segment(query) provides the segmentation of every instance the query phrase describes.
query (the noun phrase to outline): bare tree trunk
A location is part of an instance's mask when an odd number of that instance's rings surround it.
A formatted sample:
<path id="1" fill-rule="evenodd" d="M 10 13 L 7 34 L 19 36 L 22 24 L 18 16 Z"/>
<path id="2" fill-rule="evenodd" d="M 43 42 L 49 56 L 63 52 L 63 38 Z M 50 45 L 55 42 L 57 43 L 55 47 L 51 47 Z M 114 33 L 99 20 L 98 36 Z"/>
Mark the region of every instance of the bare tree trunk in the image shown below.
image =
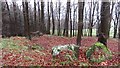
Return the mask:
<path id="1" fill-rule="evenodd" d="M 22 2 L 23 9 L 23 13 L 24 21 L 24 36 L 26 36 L 25 25 L 26 27 L 26 15 L 25 8 L 25 4 L 26 3 Z"/>
<path id="2" fill-rule="evenodd" d="M 115 20 L 113 20 L 114 21 L 114 35 L 113 35 L 113 38 L 116 38 L 117 30 L 118 30 L 117 28 L 118 28 L 118 23 L 119 23 L 119 13 L 118 12 L 120 12 L 118 11 L 119 9 L 118 9 L 118 6 L 115 7 Z M 117 20 L 115 21 L 115 20 Z M 116 22 L 116 21 L 118 21 Z M 112 19 L 112 18 L 111 19 Z"/>
<path id="3" fill-rule="evenodd" d="M 97 22 L 96 20 L 97 24 L 96 31 L 96 37 L 100 32 L 100 24 L 99 20 L 100 22 L 99 18 L 100 14 L 99 16 L 99 3 L 97 3 L 97 10 L 96 8 L 97 12 Z"/>
<path id="4" fill-rule="evenodd" d="M 120 10 L 118 12 L 119 23 L 118 34 L 119 42 L 120 40 Z M 119 10 L 120 8 L 120 1 L 118 5 L 119 6 Z M 120 54 L 119 53 L 119 55 L 120 55 Z"/>
<path id="5" fill-rule="evenodd" d="M 90 36 L 92 36 L 92 30 L 93 26 L 94 16 L 96 5 L 97 2 L 94 3 L 94 1 L 92 6 L 92 2 L 91 1 L 90 13 L 90 18 L 89 16 L 90 22 L 89 30 L 90 32 Z M 93 6 L 93 10 L 92 9 Z M 91 11 L 92 11 L 92 12 L 91 13 Z"/>
<path id="6" fill-rule="evenodd" d="M 4 19 L 5 13 L 3 13 L 5 10 L 6 5 L 4 1 L 2 4 L 1 2 L 1 8 L 2 12 L 0 13 L 2 13 L 1 18 L 2 16 L 1 20 L 2 18 L 1 22 L 3 23 L 1 23 L 2 29 L 1 28 L 2 32 L 2 37 L 3 39 L 6 35 L 5 30 L 5 28 L 4 28 L 6 24 Z M 9 17 L 9 19 L 10 19 L 10 18 Z"/>
<path id="7" fill-rule="evenodd" d="M 119 30 L 118 37 L 120 41 L 120 24 L 119 25 L 118 32 Z M 119 23 L 120 23 L 120 19 L 119 18 Z M 120 16 L 119 15 L 119 17 L 120 17 Z"/>
<path id="8" fill-rule="evenodd" d="M 13 2 L 13 6 L 14 18 L 14 25 L 13 23 L 14 27 L 14 34 L 11 36 L 15 36 L 19 33 L 16 31 L 18 31 L 17 27 L 18 29 L 17 17 L 16 7 L 15 2 Z"/>
<path id="9" fill-rule="evenodd" d="M 72 22 L 71 11 L 72 8 L 70 8 L 70 37 L 72 37 Z"/>
<path id="10" fill-rule="evenodd" d="M 46 33 L 46 29 L 44 19 L 44 4 L 43 0 L 41 0 L 41 23 L 40 30 L 44 35 Z"/>
<path id="11" fill-rule="evenodd" d="M 82 31 L 83 23 L 83 19 L 84 7 L 84 2 L 78 2 L 79 7 L 78 5 L 79 9 L 78 7 L 78 30 L 77 41 L 77 45 L 80 46 L 81 46 L 81 39 Z M 79 48 L 77 48 L 76 51 L 76 57 L 79 58 Z"/>
<path id="12" fill-rule="evenodd" d="M 51 1 L 51 6 L 49 7 L 51 7 L 52 19 L 52 25 L 53 23 L 52 32 L 52 36 L 55 32 L 55 24 L 54 19 L 53 8 L 53 4 L 52 0 Z"/>
<path id="13" fill-rule="evenodd" d="M 87 21 L 85 21 L 84 25 L 85 31 L 84 36 L 87 36 L 87 29 L 86 24 L 87 26 Z M 85 20 L 87 20 L 87 11 L 85 7 Z"/>
<path id="14" fill-rule="evenodd" d="M 109 31 L 108 35 L 111 35 L 110 34 L 110 30 L 111 26 L 110 28 L 111 24 L 112 17 L 114 6 L 114 4 L 116 3 L 112 2 L 112 7 L 110 11 L 111 12 L 109 18 L 110 16 L 110 20 L 108 24 L 109 29 L 107 30 Z M 109 37 L 110 36 L 108 36 L 108 37 Z"/>
<path id="15" fill-rule="evenodd" d="M 18 18 L 19 16 L 18 20 L 19 28 L 17 29 L 21 30 L 19 32 L 19 36 L 23 36 L 23 29 L 24 27 L 23 26 L 22 15 L 21 11 L 18 12 Z M 20 10 L 22 6 L 18 6 L 19 8 Z"/>
<path id="16" fill-rule="evenodd" d="M 41 17 L 40 12 L 40 6 L 39 1 L 37 2 L 38 6 L 38 23 L 39 27 L 37 28 L 39 28 L 39 32 L 41 32 L 41 19 L 40 15 Z"/>
<path id="17" fill-rule="evenodd" d="M 29 17 L 28 6 L 28 2 L 25 2 L 26 10 L 26 27 L 25 25 L 26 29 L 25 31 L 28 32 L 26 34 L 29 38 L 31 40 L 30 32 L 29 21 Z"/>
<path id="18" fill-rule="evenodd" d="M 90 2 L 89 11 L 89 22 L 88 26 L 89 32 L 88 36 L 91 36 L 92 29 L 91 31 L 92 28 L 91 25 L 91 19 L 92 15 L 91 17 L 92 12 L 91 14 L 92 10 L 92 2 Z"/>
<path id="19" fill-rule="evenodd" d="M 117 33 L 118 21 L 119 23 L 118 19 L 116 24 L 116 22 L 114 22 L 114 31 L 113 38 L 116 38 Z"/>
<path id="20" fill-rule="evenodd" d="M 61 4 L 60 0 L 59 1 L 59 9 L 58 7 L 59 11 L 58 9 L 59 14 L 58 25 L 58 35 L 59 37 L 61 33 L 60 26 L 60 19 L 61 21 L 60 17 L 61 5 Z"/>
<path id="21" fill-rule="evenodd" d="M 102 2 L 101 11 L 101 22 L 100 26 L 101 30 L 101 33 L 104 33 L 107 38 L 109 37 L 109 28 L 110 24 L 109 26 L 110 19 L 109 15 L 110 17 L 110 3 L 108 2 Z"/>
<path id="22" fill-rule="evenodd" d="M 113 38 L 116 38 L 117 31 L 119 20 L 119 16 L 118 18 L 116 14 L 116 16 L 117 22 L 114 21 L 114 33 Z"/>
<path id="23" fill-rule="evenodd" d="M 0 12 L 1 10 L 0 15 L 0 39 L 2 36 L 2 23 L 3 25 L 2 18 L 2 11 L 3 7 L 2 9 L 2 3 L 0 1 Z"/>
<path id="24" fill-rule="evenodd" d="M 36 0 L 34 0 L 34 27 L 33 25 L 34 29 L 33 31 L 37 31 L 37 27 L 36 16 Z"/>
<path id="25" fill-rule="evenodd" d="M 30 25 L 31 28 L 30 29 L 31 32 L 34 32 L 35 28 L 34 23 L 34 16 L 33 11 L 30 11 L 29 13 Z M 29 9 L 32 10 L 32 8 Z"/>
<path id="26" fill-rule="evenodd" d="M 23 7 L 23 11 L 24 21 L 24 32 L 25 36 L 29 38 L 31 41 L 30 30 L 29 23 L 29 19 L 28 6 L 28 2 L 22 2 Z"/>
<path id="27" fill-rule="evenodd" d="M 48 5 L 47 9 L 48 7 L 48 18 L 47 29 L 47 34 L 50 34 L 50 16 L 49 5 L 49 0 L 48 0 L 47 7 Z"/>
<path id="28" fill-rule="evenodd" d="M 13 22 L 11 18 L 10 9 L 9 9 L 9 5 L 8 5 L 7 1 L 4 2 L 6 3 L 7 9 L 8 10 L 9 20 L 10 21 L 10 29 L 9 30 L 10 31 L 10 34 L 8 34 L 13 36 L 14 33 L 14 28 L 15 27 Z M 4 14 L 2 13 L 2 14 Z M 2 15 L 3 16 L 3 15 Z M 4 23 L 4 22 L 3 23 Z"/>
<path id="29" fill-rule="evenodd" d="M 76 21 L 75 22 L 76 18 L 76 14 L 75 14 L 77 9 L 78 8 L 74 6 L 73 18 L 73 36 L 75 36 L 75 30 L 74 32 L 75 28 L 74 27 L 76 26 L 74 25 Z"/>
<path id="30" fill-rule="evenodd" d="M 63 35 L 68 37 L 68 36 L 69 24 L 68 26 L 69 22 L 69 18 L 70 6 L 70 0 L 67 0 L 67 8 L 65 20 L 64 27 Z"/>

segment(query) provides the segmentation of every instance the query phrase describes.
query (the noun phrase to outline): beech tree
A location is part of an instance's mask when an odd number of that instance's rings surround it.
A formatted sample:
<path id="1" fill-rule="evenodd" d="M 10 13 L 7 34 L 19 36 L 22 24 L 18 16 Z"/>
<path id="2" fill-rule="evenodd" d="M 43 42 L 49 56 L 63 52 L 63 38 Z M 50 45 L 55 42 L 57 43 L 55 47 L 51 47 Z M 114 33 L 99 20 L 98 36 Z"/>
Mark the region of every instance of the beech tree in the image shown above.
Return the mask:
<path id="1" fill-rule="evenodd" d="M 2 24 L 2 19 L 1 16 L 2 18 L 2 13 L 0 11 L 0 37 L 2 37 L 2 26 L 3 22 Z M 0 7 L 1 5 L 0 10 L 1 11 L 2 6 L 0 1 Z"/>
<path id="2" fill-rule="evenodd" d="M 76 15 L 77 7 L 75 7 L 75 5 L 73 6 L 74 10 L 73 10 L 73 28 L 72 28 L 73 32 L 72 33 L 73 33 L 73 36 L 75 36 L 75 23 L 76 23 L 76 18 L 78 18 L 76 17 L 77 14 Z M 75 3 L 74 3 L 75 4 Z"/>
<path id="3" fill-rule="evenodd" d="M 52 30 L 52 36 L 55 32 L 55 23 L 53 10 L 53 4 L 52 0 L 51 0 L 50 9 L 51 9 L 52 19 L 52 27 L 53 25 Z"/>
<path id="4" fill-rule="evenodd" d="M 41 0 L 41 23 L 39 24 L 41 24 L 40 28 L 40 32 L 44 33 L 45 34 L 46 33 L 46 29 L 44 19 L 45 19 L 44 12 L 44 0 Z"/>
<path id="5" fill-rule="evenodd" d="M 119 29 L 118 27 L 119 34 L 118 32 L 118 37 L 120 40 L 120 25 L 119 23 Z"/>
<path id="6" fill-rule="evenodd" d="M 63 35 L 68 37 L 69 25 L 69 18 L 70 6 L 70 0 L 67 0 L 67 7 L 65 19 L 64 28 Z"/>
<path id="7" fill-rule="evenodd" d="M 118 12 L 119 16 L 119 25 L 118 32 L 119 42 L 120 40 L 120 10 Z M 118 4 L 119 10 L 120 8 L 120 2 L 118 2 Z"/>
<path id="8" fill-rule="evenodd" d="M 72 27 L 73 29 L 72 24 L 72 12 L 71 14 L 72 8 L 70 6 L 70 37 L 72 37 Z"/>
<path id="9" fill-rule="evenodd" d="M 118 26 L 119 20 L 119 15 L 120 17 L 119 10 L 120 8 L 118 4 L 115 6 L 115 19 L 111 18 L 114 22 L 114 31 L 113 38 L 116 38 L 117 33 L 118 29 L 116 29 L 120 27 Z"/>
<path id="10" fill-rule="evenodd" d="M 47 29 L 47 34 L 50 34 L 50 25 L 51 27 L 50 22 L 50 11 L 49 4 L 49 0 L 48 0 L 47 5 L 48 18 Z"/>
<path id="11" fill-rule="evenodd" d="M 30 26 L 29 28 L 30 22 L 29 24 L 29 19 L 28 6 L 28 2 L 22 2 L 23 10 L 24 22 L 24 32 L 25 36 L 29 38 L 31 41 L 30 30 Z"/>
<path id="12" fill-rule="evenodd" d="M 60 0 L 56 2 L 56 5 L 52 0 L 49 2 L 44 2 L 44 0 L 39 1 L 35 0 L 33 2 L 33 7 L 29 2 L 28 5 L 28 11 L 27 11 L 25 2 L 24 3 L 22 2 L 22 5 L 17 4 L 17 0 L 15 3 L 15 1 L 10 3 L 6 2 L 9 0 L 5 0 L 4 4 L 3 2 L 2 5 L 2 18 L 3 16 L 2 22 L 3 20 L 2 29 L 2 34 L 6 36 L 15 36 L 20 34 L 21 32 L 21 35 L 24 34 L 24 36 L 28 36 L 27 31 L 29 34 L 30 31 L 34 32 L 39 30 L 39 32 L 50 34 L 50 30 L 52 30 L 51 34 L 55 34 L 55 30 L 57 30 L 57 35 L 59 36 L 62 34 L 68 37 L 70 32 L 70 37 L 77 35 L 77 31 L 76 31 L 78 28 L 78 20 L 76 19 L 79 15 L 78 16 L 77 9 L 78 7 L 75 1 L 72 4 L 71 0 L 67 0 L 67 1 L 66 5 L 63 5 L 63 4 Z M 90 2 L 90 7 L 86 6 L 85 9 L 85 16 L 84 14 L 85 20 L 84 25 L 84 29 L 87 29 L 86 34 L 84 31 L 85 36 L 86 36 L 88 32 L 91 37 L 93 32 L 92 28 L 93 29 L 92 27 L 95 25 L 97 30 L 97 34 L 101 33 L 105 33 L 107 37 L 109 37 L 111 25 L 114 29 L 114 33 L 113 37 L 115 38 L 117 36 L 119 28 L 119 2 L 115 3 L 111 2 L 103 2 L 101 3 L 97 2 L 93 1 L 95 2 Z M 86 3 L 85 1 L 85 5 L 88 5 L 87 1 Z M 83 25 L 82 23 L 82 28 L 80 28 L 83 29 Z M 27 14 L 28 12 L 28 17 L 27 19 Z M 23 1 L 27 1 L 28 0 L 23 0 Z M 89 17 L 89 21 L 88 23 L 88 19 Z M 56 8 L 53 7 L 56 6 Z M 90 10 L 87 9 L 91 8 L 90 9 Z M 111 23 L 114 22 L 114 24 Z M 82 33 L 83 31 L 81 30 L 81 31 Z M 89 29 L 88 27 L 89 25 Z"/>
<path id="13" fill-rule="evenodd" d="M 77 45 L 80 46 L 81 46 L 81 38 L 83 25 L 83 19 L 84 7 L 84 2 L 78 2 L 78 30 L 77 41 Z M 79 55 L 79 48 L 77 48 L 76 51 L 77 52 L 76 56 L 78 59 Z"/>
<path id="14" fill-rule="evenodd" d="M 61 4 L 60 0 L 59 1 L 58 12 L 59 16 L 58 14 L 58 36 L 59 36 L 61 32 L 60 27 L 61 26 L 60 23 L 61 22 L 60 19 L 61 21 L 60 17 L 61 5 Z"/>
<path id="15" fill-rule="evenodd" d="M 41 31 L 41 19 L 40 10 L 40 6 L 39 1 L 37 2 L 38 6 L 38 29 L 40 33 Z"/>
<path id="16" fill-rule="evenodd" d="M 110 21 L 110 2 L 102 2 L 101 9 L 101 18 L 100 31 L 102 34 L 103 32 L 108 39 L 109 36 L 109 31 L 110 23 L 109 25 Z"/>
<path id="17" fill-rule="evenodd" d="M 14 29 L 14 26 L 12 26 L 12 22 L 13 24 L 11 17 L 10 9 L 8 4 L 6 0 L 5 2 L 2 3 L 2 23 L 3 21 L 2 28 L 2 37 L 8 37 L 15 32 L 12 31 L 14 31 L 13 27 Z M 8 12 L 9 21 L 6 20 L 6 13 L 8 13 L 4 10 L 6 10 L 6 7 Z M 7 24 L 7 22 L 8 22 L 8 23 Z M 7 26 L 8 25 L 10 26 Z M 5 27 L 5 28 L 4 29 L 4 27 Z M 5 31 L 6 31 L 6 32 L 5 33 Z"/>
<path id="18" fill-rule="evenodd" d="M 34 24 L 33 28 L 34 26 L 34 31 L 38 30 L 37 29 L 37 24 L 36 13 L 36 0 L 34 0 Z"/>
<path id="19" fill-rule="evenodd" d="M 97 2 L 91 2 L 90 5 L 89 9 L 90 8 L 89 12 L 90 10 L 89 15 L 89 22 L 90 22 L 88 26 L 89 26 L 89 30 L 90 34 L 89 32 L 90 36 L 92 36 L 92 29 L 94 25 L 94 21 L 93 23 L 94 19 L 94 15 Z"/>

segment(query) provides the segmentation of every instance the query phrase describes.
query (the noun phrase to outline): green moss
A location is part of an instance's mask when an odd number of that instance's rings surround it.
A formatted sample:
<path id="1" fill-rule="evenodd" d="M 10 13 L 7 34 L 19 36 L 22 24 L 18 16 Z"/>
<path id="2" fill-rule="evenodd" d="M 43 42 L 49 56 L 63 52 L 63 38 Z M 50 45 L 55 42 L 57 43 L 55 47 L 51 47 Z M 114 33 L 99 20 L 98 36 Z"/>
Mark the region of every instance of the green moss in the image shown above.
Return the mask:
<path id="1" fill-rule="evenodd" d="M 99 63 L 108 59 L 112 58 L 112 54 L 110 50 L 103 44 L 99 42 L 97 42 L 89 48 L 86 52 L 86 56 L 91 62 L 95 62 Z M 99 55 L 99 58 L 97 59 L 93 57 L 90 56 L 94 53 L 94 52 L 96 48 L 101 48 L 106 55 Z M 109 56 L 106 56 L 107 55 Z"/>

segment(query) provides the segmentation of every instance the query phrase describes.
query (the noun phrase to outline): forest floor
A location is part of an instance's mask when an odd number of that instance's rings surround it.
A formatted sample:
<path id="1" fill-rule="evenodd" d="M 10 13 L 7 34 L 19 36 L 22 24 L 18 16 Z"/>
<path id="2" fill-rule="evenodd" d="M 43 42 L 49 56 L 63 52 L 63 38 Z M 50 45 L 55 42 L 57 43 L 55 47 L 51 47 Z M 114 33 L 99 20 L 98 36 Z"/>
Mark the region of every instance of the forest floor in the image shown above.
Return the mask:
<path id="1" fill-rule="evenodd" d="M 52 53 L 51 55 L 52 48 L 53 46 L 69 44 L 76 44 L 76 37 L 69 38 L 67 37 L 53 36 L 49 35 L 45 35 L 43 36 L 31 38 L 33 39 L 31 41 L 26 39 L 25 37 L 14 37 L 2 39 L 0 39 L 0 47 L 2 50 L 0 54 L 0 59 L 1 65 L 6 66 L 37 66 L 115 66 L 119 65 L 119 60 L 118 53 L 119 55 L 118 46 L 118 40 L 116 39 L 108 39 L 108 44 L 107 42 L 108 47 L 112 52 L 112 59 L 104 61 L 105 62 L 95 63 L 89 62 L 85 55 L 87 49 L 97 41 L 97 38 L 95 37 L 82 37 L 82 42 L 80 48 L 80 53 L 79 58 L 78 60 L 74 60 L 72 61 L 65 58 L 65 54 L 70 53 L 71 55 L 71 52 L 69 51 L 62 51 L 59 56 L 55 59 L 52 58 Z M 96 55 L 98 55 L 97 53 Z M 36 47 L 33 47 L 34 46 Z"/>

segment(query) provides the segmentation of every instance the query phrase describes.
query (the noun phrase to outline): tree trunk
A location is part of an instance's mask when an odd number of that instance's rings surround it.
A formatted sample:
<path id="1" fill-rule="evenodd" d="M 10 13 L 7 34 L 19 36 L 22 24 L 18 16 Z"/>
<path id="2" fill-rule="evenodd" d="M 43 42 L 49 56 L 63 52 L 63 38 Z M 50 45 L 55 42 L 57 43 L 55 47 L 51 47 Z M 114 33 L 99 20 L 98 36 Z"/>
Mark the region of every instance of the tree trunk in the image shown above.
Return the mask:
<path id="1" fill-rule="evenodd" d="M 119 30 L 118 37 L 120 41 L 120 24 L 119 25 L 118 32 Z M 118 22 L 120 23 L 120 21 Z"/>
<path id="2" fill-rule="evenodd" d="M 49 5 L 49 0 L 48 1 L 47 6 L 48 12 L 47 10 L 48 14 L 48 18 L 47 29 L 47 34 L 50 34 L 50 16 Z"/>
<path id="3" fill-rule="evenodd" d="M 39 27 L 37 28 L 39 28 L 39 32 L 41 32 L 41 20 L 40 9 L 40 5 L 38 0 L 37 5 L 38 3 L 38 20 L 39 24 L 38 22 Z"/>
<path id="4" fill-rule="evenodd" d="M 99 3 L 97 3 L 97 10 L 96 8 L 97 12 L 97 22 L 96 20 L 97 24 L 96 31 L 96 37 L 100 32 L 100 24 L 99 15 L 100 17 L 99 12 Z"/>
<path id="5" fill-rule="evenodd" d="M 52 26 L 53 24 L 52 31 L 52 36 L 55 32 L 55 24 L 54 19 L 53 8 L 53 4 L 52 0 L 51 1 L 51 6 L 49 7 L 51 7 L 52 19 Z"/>
<path id="6" fill-rule="evenodd" d="M 26 24 L 26 15 L 25 8 L 25 4 L 26 3 L 22 2 L 23 9 L 23 13 L 24 21 L 24 36 L 26 36 L 26 30 L 25 32 L 26 26 L 25 28 Z"/>
<path id="7" fill-rule="evenodd" d="M 70 37 L 72 37 L 72 22 L 71 11 L 72 8 L 70 8 Z"/>
<path id="8" fill-rule="evenodd" d="M 85 7 L 85 18 L 84 27 L 85 31 L 84 36 L 87 36 L 87 29 L 86 24 L 87 26 L 87 20 L 86 22 L 87 18 L 87 11 Z"/>
<path id="9" fill-rule="evenodd" d="M 61 5 L 61 4 L 60 0 L 59 1 L 59 9 L 58 7 L 59 11 L 58 9 L 59 14 L 58 25 L 58 35 L 59 37 L 61 33 L 60 26 L 60 19 L 61 21 L 60 17 Z"/>
<path id="10" fill-rule="evenodd" d="M 92 15 L 91 17 L 92 12 L 91 14 L 92 10 L 92 2 L 90 2 L 89 13 L 89 26 L 88 24 L 89 34 L 87 35 L 92 36 L 92 28 L 91 23 L 91 19 Z"/>
<path id="11" fill-rule="evenodd" d="M 77 41 L 77 45 L 80 46 L 81 46 L 81 39 L 82 31 L 83 23 L 83 19 L 84 7 L 84 2 L 78 2 L 79 7 L 78 5 L 79 9 L 78 7 L 78 30 Z M 77 52 L 76 57 L 79 58 L 79 48 L 75 51 L 77 51 L 76 54 Z"/>
<path id="12" fill-rule="evenodd" d="M 14 26 L 15 28 L 13 21 L 12 22 L 10 11 L 9 6 L 6 0 L 5 2 L 7 7 L 9 18 L 9 24 L 10 22 L 9 26 L 10 25 L 9 29 L 10 27 L 9 32 L 10 30 L 9 34 L 5 34 L 8 36 L 15 34 L 14 31 Z M 2 27 L 5 23 L 3 21 Z M 3 33 L 5 32 L 3 31 L 2 31 Z M 2 15 L 3 17 L 3 12 Z M 5 9 L 4 7 L 3 9 Z"/>
<path id="13" fill-rule="evenodd" d="M 41 23 L 40 30 L 44 35 L 46 33 L 46 29 L 44 19 L 44 4 L 43 0 L 41 0 Z"/>
<path id="14" fill-rule="evenodd" d="M 74 6 L 73 18 L 73 36 L 75 36 L 75 27 L 74 29 L 75 25 L 76 19 L 76 14 L 75 14 L 77 9 L 78 8 Z"/>
<path id="15" fill-rule="evenodd" d="M 63 35 L 68 37 L 69 24 L 69 18 L 70 6 L 70 0 L 67 0 L 67 8 L 65 20 L 64 27 Z"/>
<path id="16" fill-rule="evenodd" d="M 90 36 L 92 36 L 92 30 L 93 26 L 94 16 L 96 6 L 96 2 L 93 2 L 93 6 L 91 1 L 90 13 L 90 18 L 89 16 L 90 22 L 89 30 L 90 32 Z M 93 7 L 93 11 L 92 9 Z M 91 13 L 91 11 L 92 11 L 92 12 Z"/>
<path id="17" fill-rule="evenodd" d="M 118 34 L 119 42 L 120 40 L 120 10 L 119 10 L 118 15 L 119 21 L 119 25 Z M 119 4 L 119 9 L 120 9 L 120 2 Z"/>
<path id="18" fill-rule="evenodd" d="M 2 3 L 0 1 L 0 7 L 1 5 L 0 9 L 1 13 L 0 11 L 0 39 L 2 36 L 2 23 L 3 25 L 2 18 Z"/>
<path id="19" fill-rule="evenodd" d="M 100 26 L 101 30 L 100 30 L 102 34 L 103 32 L 108 39 L 109 36 L 109 28 L 110 24 L 109 26 L 110 19 L 109 15 L 110 17 L 110 3 L 108 2 L 102 2 L 101 11 L 101 22 Z"/>
<path id="20" fill-rule="evenodd" d="M 14 25 L 13 23 L 14 27 L 14 34 L 11 36 L 15 36 L 19 33 L 16 31 L 20 30 L 16 28 L 18 28 L 17 18 L 16 5 L 14 1 L 13 3 L 13 7 L 14 17 L 13 21 L 14 19 Z"/>
<path id="21" fill-rule="evenodd" d="M 113 38 L 116 38 L 118 28 L 117 30 L 118 26 L 119 20 L 119 9 L 117 5 L 115 8 L 115 21 L 113 18 L 114 24 L 114 33 Z M 112 18 L 111 17 L 111 19 L 112 19 Z M 116 21 L 117 21 L 117 22 L 116 23 Z"/>
<path id="22" fill-rule="evenodd" d="M 23 7 L 23 11 L 24 21 L 24 32 L 25 36 L 29 38 L 31 41 L 30 30 L 29 23 L 29 19 L 28 6 L 28 2 L 22 2 Z"/>
<path id="23" fill-rule="evenodd" d="M 33 25 L 34 29 L 33 31 L 37 31 L 37 27 L 36 16 L 36 0 L 34 0 L 34 27 Z"/>
<path id="24" fill-rule="evenodd" d="M 31 40 L 30 32 L 29 21 L 29 17 L 28 6 L 28 2 L 25 2 L 26 10 L 26 26 L 24 27 L 26 27 L 25 31 L 28 32 L 26 34 L 29 38 Z"/>
<path id="25" fill-rule="evenodd" d="M 4 38 L 6 34 L 5 32 L 5 28 L 4 28 L 6 24 L 4 19 L 5 13 L 3 13 L 5 10 L 5 6 L 6 8 L 5 2 L 1 3 L 1 4 L 2 16 L 1 14 L 2 19 L 1 17 L 2 20 L 0 21 L 4 23 L 1 23 L 2 29 L 2 38 Z M 9 17 L 9 19 L 10 19 L 10 18 Z"/>

